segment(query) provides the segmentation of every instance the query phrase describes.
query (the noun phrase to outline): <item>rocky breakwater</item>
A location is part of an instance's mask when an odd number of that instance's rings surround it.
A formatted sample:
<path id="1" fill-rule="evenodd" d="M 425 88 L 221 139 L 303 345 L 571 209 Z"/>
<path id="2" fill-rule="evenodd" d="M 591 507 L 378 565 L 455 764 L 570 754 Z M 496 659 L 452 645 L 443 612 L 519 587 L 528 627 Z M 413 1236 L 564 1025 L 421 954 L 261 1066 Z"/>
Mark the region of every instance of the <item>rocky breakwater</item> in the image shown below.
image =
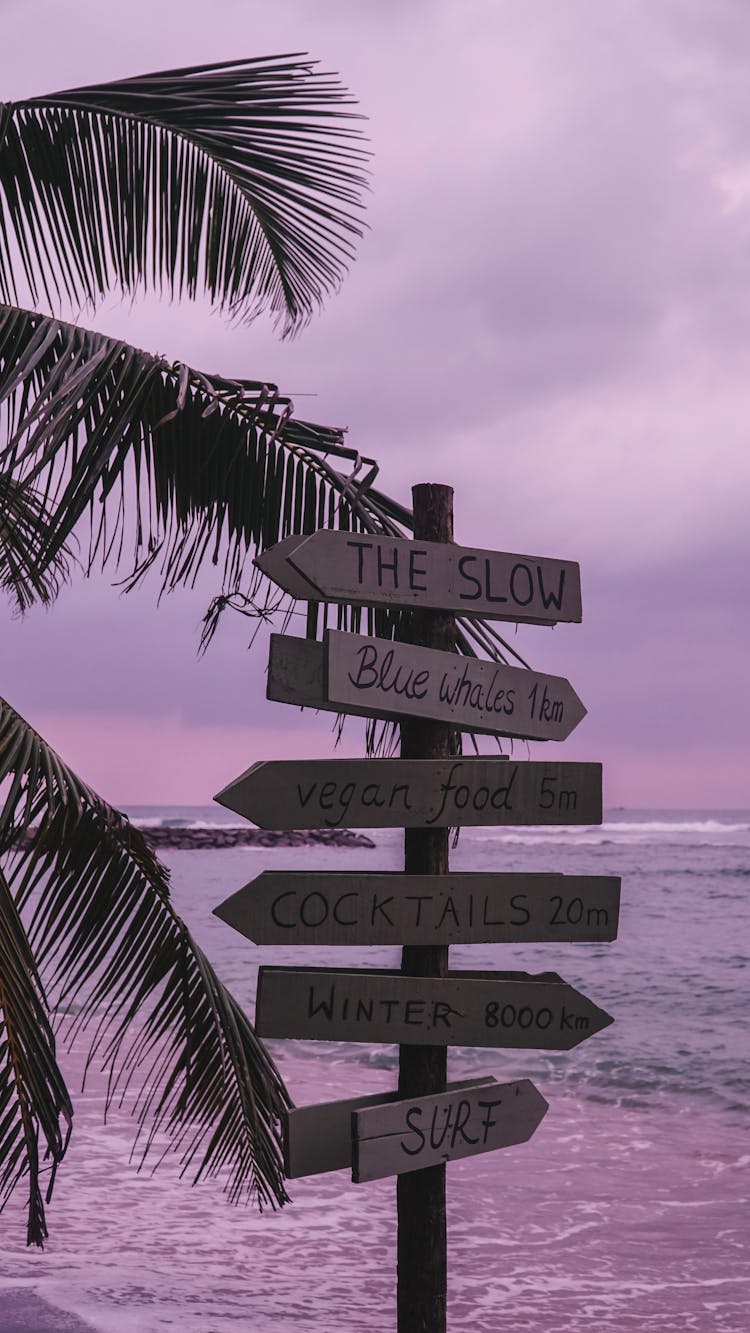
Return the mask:
<path id="1" fill-rule="evenodd" d="M 155 848 L 188 849 L 214 849 L 244 847 L 293 847 L 322 845 L 346 848 L 364 847 L 371 848 L 376 845 L 368 836 L 345 829 L 297 830 L 274 831 L 248 827 L 219 826 L 201 827 L 165 824 L 141 826 L 140 830 L 147 841 Z"/>
<path id="2" fill-rule="evenodd" d="M 345 848 L 374 847 L 375 843 L 366 835 L 339 828 L 315 830 L 267 830 L 254 827 L 214 826 L 197 826 L 176 822 L 156 825 L 136 825 L 146 841 L 154 848 L 189 850 L 233 848 L 240 847 L 294 847 L 322 845 Z M 38 831 L 37 826 L 32 826 L 16 842 L 17 846 L 28 847 L 36 838 Z"/>

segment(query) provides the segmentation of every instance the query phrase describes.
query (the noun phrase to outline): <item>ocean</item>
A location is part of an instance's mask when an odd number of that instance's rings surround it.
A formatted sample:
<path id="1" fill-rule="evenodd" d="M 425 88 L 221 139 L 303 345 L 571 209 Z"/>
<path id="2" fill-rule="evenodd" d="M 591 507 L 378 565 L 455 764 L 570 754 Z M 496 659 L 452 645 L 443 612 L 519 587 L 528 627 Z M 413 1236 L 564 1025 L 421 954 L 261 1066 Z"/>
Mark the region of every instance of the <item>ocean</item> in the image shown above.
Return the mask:
<path id="1" fill-rule="evenodd" d="M 750 936 L 750 812 L 613 810 L 599 828 L 464 829 L 450 862 L 455 870 L 551 871 L 623 877 L 619 938 L 610 944 L 478 945 L 451 948 L 452 967 L 557 972 L 615 1018 L 614 1024 L 567 1053 L 450 1049 L 449 1078 L 491 1073 L 501 1081 L 531 1077 L 551 1107 L 529 1143 L 448 1164 L 449 1329 L 493 1333 L 748 1333 L 750 1326 L 748 943 Z M 0 1216 L 0 1331 L 142 1333 L 178 1328 L 184 1333 L 386 1332 L 395 1328 L 395 1180 L 355 1186 L 346 1171 L 289 1182 L 293 1203 L 275 1214 L 230 1205 L 214 1181 L 192 1187 L 168 1161 L 154 1174 L 138 1174 L 128 1161 L 132 1126 L 123 1111 L 102 1125 L 103 1088 L 94 1081 L 77 1097 L 74 1136 L 48 1211 L 50 1238 L 43 1253 L 26 1249 L 21 1200 Z M 256 947 L 212 915 L 212 908 L 264 869 L 401 869 L 403 834 L 375 831 L 375 849 L 267 848 L 165 852 L 176 906 L 224 980 L 252 1015 L 258 963 L 397 967 L 397 949 Z M 279 1041 L 268 1043 L 297 1105 L 395 1089 L 398 1052 L 389 1046 Z M 139 822 L 236 823 L 229 812 L 215 808 L 131 809 Z M 75 1093 L 83 1061 L 80 1052 L 65 1064 Z"/>

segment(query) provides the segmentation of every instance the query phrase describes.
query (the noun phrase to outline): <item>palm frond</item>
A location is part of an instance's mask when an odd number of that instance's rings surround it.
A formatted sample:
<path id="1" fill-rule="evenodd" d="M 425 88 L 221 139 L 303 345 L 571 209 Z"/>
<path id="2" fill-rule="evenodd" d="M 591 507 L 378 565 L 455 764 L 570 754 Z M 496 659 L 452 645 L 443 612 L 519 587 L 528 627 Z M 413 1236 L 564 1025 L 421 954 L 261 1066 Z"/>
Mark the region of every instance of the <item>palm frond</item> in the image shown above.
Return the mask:
<path id="1" fill-rule="evenodd" d="M 44 1203 L 50 1199 L 57 1166 L 65 1154 L 72 1124 L 73 1107 L 56 1059 L 55 1039 L 50 1025 L 45 998 L 30 946 L 6 879 L 0 869 L 0 1212 L 21 1180 L 28 1178 L 27 1243 L 42 1246 L 47 1234 Z M 51 1167 L 45 1201 L 41 1186 L 40 1139 L 44 1143 Z"/>
<path id="2" fill-rule="evenodd" d="M 0 440 L 0 469 L 39 493 L 46 513 L 49 533 L 37 560 L 41 568 L 59 558 L 81 518 L 88 515 L 92 535 L 87 563 L 128 560 L 135 579 L 159 561 L 165 589 L 192 582 L 204 558 L 223 562 L 225 582 L 241 578 L 247 555 L 295 530 L 311 531 L 322 521 L 357 526 L 368 507 L 327 459 L 331 455 L 356 460 L 355 452 L 343 448 L 343 432 L 294 420 L 291 403 L 275 386 L 256 381 L 228 381 L 142 351 L 126 343 L 31 312 L 0 306 Z"/>
<path id="3" fill-rule="evenodd" d="M 309 57 L 292 55 L 176 69 L 0 105 L 0 299 L 8 305 L 20 302 L 15 267 L 22 271 L 35 305 L 43 294 L 54 309 L 59 300 L 94 303 L 116 285 L 131 292 L 142 285 L 190 296 L 205 288 L 216 305 L 245 320 L 268 308 L 286 333 L 299 326 L 340 282 L 362 228 L 359 220 L 365 159 L 351 98 L 335 76 L 317 71 Z"/>
<path id="4" fill-rule="evenodd" d="M 43 559 L 42 555 L 48 539 L 48 525 L 46 511 L 33 487 L 20 483 L 10 474 L 0 472 L 0 590 L 7 593 L 21 614 L 37 601 L 47 605 L 54 601 L 61 585 L 69 577 L 70 553 L 64 544 L 53 559 Z"/>
<path id="5" fill-rule="evenodd" d="M 308 533 L 322 527 L 403 535 L 412 528 L 411 511 L 373 487 L 379 466 L 344 445 L 344 431 L 295 419 L 292 402 L 269 382 L 223 379 L 142 351 L 125 342 L 35 313 L 0 305 L 0 440 L 0 469 L 29 494 L 33 488 L 43 509 L 42 539 L 28 560 L 37 578 L 55 579 L 80 521 L 89 518 L 90 542 L 86 564 L 129 564 L 126 586 L 133 587 L 151 567 L 158 566 L 163 591 L 192 584 L 206 559 L 221 567 L 221 590 L 210 606 L 204 625 L 203 646 L 210 640 L 222 613 L 229 606 L 266 619 L 288 604 L 249 563 L 257 552 L 293 533 Z M 308 605 L 308 634 L 335 617 L 336 626 L 392 637 L 398 633 L 402 615 L 393 610 Z M 502 660 L 522 658 L 494 627 L 476 618 L 460 618 L 457 648 L 471 655 L 478 648 Z"/>
<path id="6" fill-rule="evenodd" d="M 411 528 L 411 511 L 373 487 L 379 467 L 344 444 L 344 431 L 296 420 L 291 401 L 272 384 L 209 375 L 140 350 L 122 341 L 28 311 L 0 305 L 0 440 L 0 470 L 39 493 L 48 531 L 33 563 L 40 576 L 62 558 L 79 522 L 88 517 L 91 535 L 87 563 L 128 564 L 127 586 L 133 586 L 152 566 L 158 566 L 164 591 L 193 582 L 206 558 L 221 567 L 222 588 L 205 617 L 204 642 L 208 641 L 227 605 L 267 618 L 288 602 L 247 566 L 257 552 L 287 536 L 324 527 L 402 535 Z M 335 616 L 337 625 L 393 637 L 401 621 L 398 612 L 350 607 L 322 608 L 319 617 Z M 496 656 L 519 656 L 492 626 L 462 617 L 458 649 L 471 653 L 476 645 Z M 316 631 L 318 610 L 312 602 L 307 630 Z"/>
<path id="7" fill-rule="evenodd" d="M 136 828 L 92 791 L 9 705 L 0 699 L 0 792 L 6 793 L 0 816 L 0 842 L 8 881 L 21 915 L 28 917 L 28 939 L 51 1003 L 65 1019 L 67 1040 L 93 1028 L 89 1057 L 109 1073 L 107 1103 L 127 1101 L 131 1077 L 137 1072 L 140 1089 L 132 1098 L 141 1162 L 164 1144 L 177 1152 L 184 1172 L 194 1166 L 197 1175 L 220 1175 L 232 1200 L 255 1196 L 261 1206 L 285 1202 L 279 1120 L 289 1100 L 279 1075 L 236 1001 L 220 981 L 171 905 L 167 873 Z"/>

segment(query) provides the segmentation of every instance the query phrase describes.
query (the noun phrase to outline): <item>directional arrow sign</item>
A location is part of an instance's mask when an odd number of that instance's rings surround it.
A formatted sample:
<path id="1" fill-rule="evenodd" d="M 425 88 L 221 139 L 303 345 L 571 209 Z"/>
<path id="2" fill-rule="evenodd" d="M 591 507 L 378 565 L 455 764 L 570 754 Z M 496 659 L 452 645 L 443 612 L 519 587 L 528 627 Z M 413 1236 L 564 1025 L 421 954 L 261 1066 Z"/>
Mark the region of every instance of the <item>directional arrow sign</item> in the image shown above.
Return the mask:
<path id="1" fill-rule="evenodd" d="M 587 713 L 567 679 L 414 645 L 329 630 L 325 637 L 325 692 L 328 703 L 345 712 L 353 705 L 371 715 L 397 718 L 408 715 L 450 722 L 459 729 L 528 739 L 564 741 Z"/>
<path id="2" fill-rule="evenodd" d="M 320 1104 L 292 1108 L 284 1114 L 283 1141 L 285 1174 L 290 1179 L 352 1168 L 352 1114 L 356 1111 L 399 1100 L 399 1092 L 385 1093 L 381 1092 L 360 1097 Z M 496 1081 L 493 1077 L 475 1078 L 449 1084 L 447 1091 L 495 1085 Z"/>
<path id="3" fill-rule="evenodd" d="M 529 1079 L 504 1084 L 480 1084 L 460 1090 L 453 1088 L 439 1094 L 363 1108 L 352 1112 L 352 1179 L 358 1183 L 407 1172 L 525 1142 L 530 1139 L 548 1110 L 548 1103 Z"/>
<path id="4" fill-rule="evenodd" d="M 301 829 L 331 827 L 448 827 L 482 825 L 600 824 L 602 819 L 601 764 L 585 763 L 514 762 L 501 757 L 454 760 L 404 760 L 398 759 L 273 761 L 256 763 L 215 797 L 218 802 L 266 829 Z"/>
<path id="5" fill-rule="evenodd" d="M 406 976 L 394 971 L 268 967 L 259 968 L 255 1027 L 261 1037 L 360 1042 L 568 1050 L 610 1024 L 613 1019 L 554 973 L 541 974 L 452 971 L 444 978 Z"/>
<path id="6" fill-rule="evenodd" d="M 290 563 L 290 559 L 297 547 L 308 539 L 307 535 L 296 534 L 283 539 L 254 561 L 264 572 L 271 573 L 266 568 L 270 556 L 272 567 L 284 568 L 284 580 L 274 579 L 285 591 L 297 600 L 317 600 L 319 596 L 317 589 Z"/>
<path id="7" fill-rule="evenodd" d="M 295 597 L 357 604 L 436 608 L 502 620 L 547 624 L 581 620 L 580 570 L 575 562 L 358 533 L 321 530 L 304 539 L 291 537 L 257 557 L 256 566 Z"/>
<path id="8" fill-rule="evenodd" d="M 607 941 L 616 939 L 619 909 L 620 879 L 611 877 L 507 873 L 452 873 L 442 876 L 375 873 L 265 871 L 215 908 L 213 913 L 257 944 L 313 945 L 427 945 L 492 942 Z"/>

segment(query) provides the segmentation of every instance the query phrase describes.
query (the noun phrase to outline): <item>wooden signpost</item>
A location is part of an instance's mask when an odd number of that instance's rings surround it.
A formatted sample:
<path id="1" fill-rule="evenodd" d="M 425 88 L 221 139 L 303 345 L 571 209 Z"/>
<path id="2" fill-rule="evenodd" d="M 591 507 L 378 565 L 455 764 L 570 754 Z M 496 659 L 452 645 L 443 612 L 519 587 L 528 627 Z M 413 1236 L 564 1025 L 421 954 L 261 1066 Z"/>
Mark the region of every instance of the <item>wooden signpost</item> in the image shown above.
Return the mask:
<path id="1" fill-rule="evenodd" d="M 576 562 L 460 547 L 450 542 L 398 539 L 370 534 L 322 530 L 304 538 L 291 537 L 264 552 L 254 563 L 271 579 L 295 597 L 351 604 L 385 605 L 456 612 L 492 619 L 548 624 L 581 621 L 580 569 Z"/>
<path id="2" fill-rule="evenodd" d="M 442 876 L 377 873 L 265 871 L 214 909 L 216 915 L 257 944 L 314 945 L 410 945 L 531 942 L 606 941 L 616 939 L 619 910 L 620 879 L 612 877 L 506 873 L 460 872 Z"/>
<path id="3" fill-rule="evenodd" d="M 399 1093 L 380 1093 L 316 1105 L 290 1108 L 286 1113 L 284 1132 L 284 1155 L 285 1173 L 290 1179 L 353 1168 L 353 1114 L 368 1108 L 398 1102 Z M 476 1077 L 450 1084 L 448 1092 L 459 1092 L 466 1088 L 478 1088 L 496 1084 L 496 1080 L 490 1076 L 482 1078 Z"/>
<path id="4" fill-rule="evenodd" d="M 411 716 L 447 721 L 465 731 L 536 740 L 565 740 L 587 712 L 567 679 L 402 643 L 328 630 L 323 645 L 282 635 L 272 635 L 267 692 L 268 699 L 342 713 L 398 719 Z"/>
<path id="5" fill-rule="evenodd" d="M 352 1175 L 355 1182 L 360 1183 L 415 1170 L 525 1142 L 533 1135 L 548 1109 L 548 1104 L 529 1079 L 505 1084 L 480 1083 L 458 1089 L 453 1085 L 445 1093 L 403 1101 L 391 1101 L 355 1110 L 352 1115 Z"/>
<path id="6" fill-rule="evenodd" d="M 259 968 L 255 1027 L 261 1037 L 427 1045 L 569 1050 L 612 1023 L 612 1018 L 554 973 L 542 974 L 454 971 L 441 978 L 410 976 L 387 970 L 361 970 L 276 967 Z"/>
<path id="7" fill-rule="evenodd" d="M 327 630 L 323 644 L 272 635 L 267 697 L 290 704 L 399 721 L 401 758 L 256 763 L 215 798 L 264 828 L 404 827 L 404 874 L 267 870 L 216 908 L 215 913 L 258 944 L 402 945 L 401 969 L 260 967 L 255 1024 L 260 1036 L 399 1044 L 398 1090 L 288 1111 L 284 1130 L 285 1172 L 293 1177 L 350 1167 L 355 1182 L 397 1176 L 397 1333 L 446 1333 L 446 1273 L 445 1162 L 527 1141 L 549 1108 L 527 1078 L 500 1085 L 490 1077 L 447 1083 L 448 1046 L 568 1050 L 610 1025 L 612 1017 L 554 973 L 455 971 L 447 966 L 450 943 L 613 940 L 617 933 L 620 881 L 612 876 L 449 872 L 448 830 L 462 826 L 600 824 L 602 816 L 601 765 L 457 755 L 456 730 L 540 740 L 564 740 L 586 714 L 580 699 L 565 679 L 456 655 L 454 613 L 541 624 L 581 620 L 579 567 L 571 562 L 454 546 L 451 491 L 446 486 L 414 487 L 414 539 L 328 530 L 289 537 L 256 559 L 258 567 L 296 599 L 410 609 L 405 643 Z"/>
<path id="8" fill-rule="evenodd" d="M 484 757 L 463 759 L 348 759 L 258 762 L 216 796 L 215 800 L 264 828 L 305 829 L 327 827 L 369 828 L 373 827 L 440 828 L 463 826 L 601 824 L 601 764 L 522 761 Z"/>

